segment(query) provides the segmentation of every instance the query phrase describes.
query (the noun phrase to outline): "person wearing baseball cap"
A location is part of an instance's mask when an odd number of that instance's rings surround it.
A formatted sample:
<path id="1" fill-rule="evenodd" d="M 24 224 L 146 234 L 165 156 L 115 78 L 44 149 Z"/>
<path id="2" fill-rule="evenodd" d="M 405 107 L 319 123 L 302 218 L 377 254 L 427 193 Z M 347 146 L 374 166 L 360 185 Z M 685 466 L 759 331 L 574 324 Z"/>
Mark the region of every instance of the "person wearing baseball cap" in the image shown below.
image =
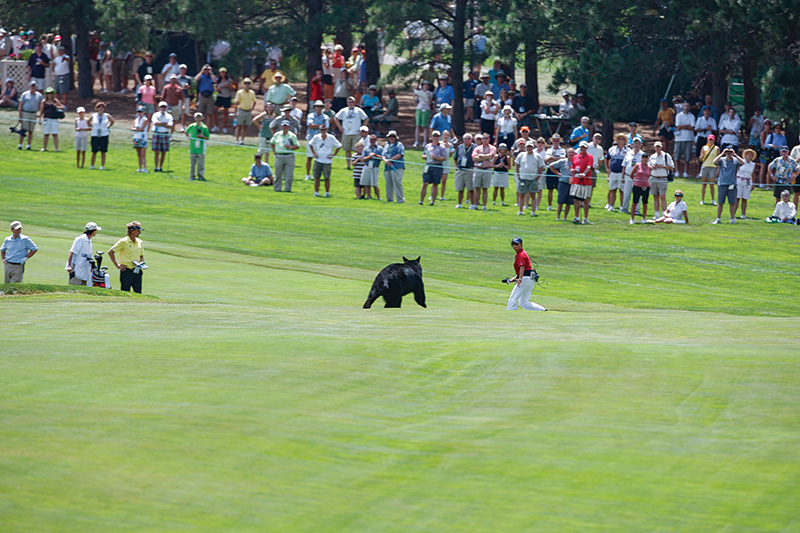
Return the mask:
<path id="1" fill-rule="evenodd" d="M 183 89 L 178 82 L 178 75 L 169 73 L 168 82 L 164 87 L 161 94 L 161 101 L 167 103 L 169 107 L 169 111 L 173 118 L 176 122 L 183 114 L 183 109 L 185 101 L 185 98 Z M 181 132 L 183 132 L 183 127 L 181 127 Z"/>
<path id="2" fill-rule="evenodd" d="M 773 193 L 776 203 L 780 200 L 782 190 L 792 190 L 792 183 L 800 168 L 800 164 L 789 156 L 789 150 L 788 146 L 784 145 L 779 148 L 780 156 L 769 163 L 768 169 L 772 180 L 775 184 Z M 794 185 L 795 195 L 793 204 L 797 205 L 798 195 L 800 192 L 800 185 Z"/>
<path id="3" fill-rule="evenodd" d="M 144 257 L 143 242 L 139 237 L 143 229 L 141 223 L 137 221 L 133 221 L 127 224 L 127 236 L 117 241 L 108 252 L 108 256 L 116 267 L 120 270 L 120 290 L 127 291 L 132 290 L 137 293 L 142 293 L 142 281 L 143 269 L 138 269 L 136 263 L 144 263 Z"/>
<path id="4" fill-rule="evenodd" d="M 210 131 L 203 121 L 203 114 L 197 111 L 194 115 L 195 122 L 189 125 L 186 129 L 185 133 L 190 139 L 190 172 L 189 181 L 195 180 L 195 175 L 198 181 L 206 181 L 204 176 L 205 162 L 205 154 L 207 146 L 207 142 L 210 136 Z M 194 173 L 197 169 L 197 174 Z"/>
<path id="5" fill-rule="evenodd" d="M 445 74 L 439 75 L 439 85 L 434 92 L 435 104 L 441 108 L 441 104 L 446 104 L 451 105 L 455 97 L 454 89 L 449 83 L 449 77 Z"/>
<path id="6" fill-rule="evenodd" d="M 102 228 L 96 222 L 88 222 L 85 226 L 83 233 L 75 238 L 69 252 L 65 268 L 69 274 L 68 285 L 78 285 L 85 286 L 89 284 L 91 280 L 91 261 L 94 257 L 92 239 Z"/>
<path id="7" fill-rule="evenodd" d="M 280 123 L 280 131 L 275 132 L 270 140 L 272 150 L 275 155 L 274 182 L 273 186 L 276 192 L 281 192 L 284 179 L 286 185 L 285 192 L 291 192 L 295 165 L 295 156 L 294 152 L 299 148 L 299 144 L 296 134 L 290 130 L 292 123 L 289 119 L 283 119 Z"/>
<path id="8" fill-rule="evenodd" d="M 439 105 L 439 112 L 432 117 L 429 127 L 431 132 L 434 131 L 439 131 L 440 133 L 444 131 L 450 131 L 451 136 L 455 137 L 455 134 L 452 129 L 452 116 L 450 115 L 451 105 L 447 103 L 443 103 Z"/>
<path id="9" fill-rule="evenodd" d="M 534 275 L 535 275 L 530 258 L 523 248 L 523 241 L 521 237 L 516 237 L 511 240 L 511 245 L 515 252 L 514 267 L 515 276 L 511 278 L 507 278 L 501 281 L 508 284 L 515 284 L 507 304 L 507 310 L 515 310 L 519 308 L 524 310 L 535 311 L 547 311 L 546 308 L 529 300 L 530 296 L 535 285 Z"/>
<path id="10" fill-rule="evenodd" d="M 23 227 L 21 221 L 13 221 L 10 226 L 12 235 L 5 238 L 0 249 L 0 257 L 4 263 L 5 271 L 5 283 L 22 283 L 25 269 L 25 264 L 38 250 L 36 244 L 27 236 L 21 233 Z"/>
<path id="11" fill-rule="evenodd" d="M 306 181 L 311 180 L 311 174 L 312 162 L 314 158 L 313 152 L 311 149 L 311 142 L 320 132 L 321 127 L 324 126 L 330 131 L 330 120 L 328 116 L 323 113 L 324 104 L 320 99 L 313 103 L 313 110 L 309 111 L 306 122 L 307 126 L 306 138 L 307 142 L 306 155 Z"/>
<path id="12" fill-rule="evenodd" d="M 168 61 L 162 69 L 161 74 L 161 87 L 165 86 L 169 81 L 172 75 L 178 76 L 180 73 L 179 67 L 180 65 L 177 59 L 177 54 L 172 51 L 169 55 Z"/>
<path id="13" fill-rule="evenodd" d="M 135 74 L 135 79 L 137 86 L 142 86 L 147 75 L 152 76 L 156 74 L 153 62 L 154 56 L 153 52 L 147 51 L 144 55 L 144 61 L 139 65 Z"/>
<path id="14" fill-rule="evenodd" d="M 166 154 L 170 148 L 171 136 L 174 130 L 174 118 L 168 111 L 168 106 L 165 101 L 161 101 L 158 107 L 158 111 L 152 117 L 152 124 L 154 127 L 154 131 L 152 139 L 152 150 L 154 153 L 154 172 L 163 172 L 163 164 Z"/>
<path id="15" fill-rule="evenodd" d="M 702 184 L 701 189 L 701 198 L 700 205 L 704 205 L 707 186 L 710 186 L 710 192 L 712 200 L 711 205 L 716 205 L 715 196 L 715 182 L 717 171 L 717 167 L 714 162 L 719 153 L 719 148 L 715 143 L 716 137 L 712 134 L 705 135 L 706 144 L 701 148 L 699 157 L 700 165 L 700 176 Z"/>
<path id="16" fill-rule="evenodd" d="M 361 139 L 359 132 L 360 128 L 368 123 L 369 119 L 366 113 L 361 108 L 356 106 L 355 97 L 349 96 L 346 101 L 347 103 L 346 107 L 339 109 L 335 116 L 334 122 L 342 133 L 342 138 L 341 143 L 346 155 L 347 169 L 351 170 L 351 155 L 356 143 Z"/>

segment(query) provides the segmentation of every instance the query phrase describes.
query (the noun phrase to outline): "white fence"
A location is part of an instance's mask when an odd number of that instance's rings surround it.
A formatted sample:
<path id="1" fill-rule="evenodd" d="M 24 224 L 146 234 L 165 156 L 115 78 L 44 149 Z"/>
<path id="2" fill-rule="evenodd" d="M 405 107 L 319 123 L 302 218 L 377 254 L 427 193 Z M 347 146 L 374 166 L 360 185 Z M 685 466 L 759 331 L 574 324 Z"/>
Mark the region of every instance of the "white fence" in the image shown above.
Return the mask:
<path id="1" fill-rule="evenodd" d="M 29 81 L 28 76 L 27 61 L 11 60 L 2 60 L 0 63 L 0 78 L 4 87 L 7 79 L 12 78 L 18 90 L 21 91 L 27 90 Z M 44 90 L 45 88 L 53 86 L 53 72 L 49 67 L 46 71 L 46 87 L 40 87 L 39 90 Z"/>

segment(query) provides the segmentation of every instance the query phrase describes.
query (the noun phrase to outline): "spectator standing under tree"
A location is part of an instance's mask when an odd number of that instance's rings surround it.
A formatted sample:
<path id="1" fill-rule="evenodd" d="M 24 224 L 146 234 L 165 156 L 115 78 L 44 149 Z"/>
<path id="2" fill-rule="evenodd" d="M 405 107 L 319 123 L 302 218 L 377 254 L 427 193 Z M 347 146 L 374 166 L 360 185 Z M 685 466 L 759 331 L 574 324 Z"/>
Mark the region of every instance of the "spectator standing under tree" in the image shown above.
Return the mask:
<path id="1" fill-rule="evenodd" d="M 355 106 L 355 97 L 351 96 L 347 98 L 347 105 L 338 111 L 335 118 L 342 133 L 342 146 L 345 151 L 348 171 L 351 169 L 351 155 L 354 145 L 360 138 L 359 133 L 359 129 L 367 124 L 369 120 L 365 112 L 360 108 Z"/>
<path id="2" fill-rule="evenodd" d="M 271 127 L 271 123 L 276 117 L 275 108 L 274 104 L 267 102 L 265 105 L 265 110 L 254 118 L 254 123 L 259 130 L 259 136 L 258 134 L 259 144 L 258 153 L 263 156 L 266 163 L 269 163 L 270 141 L 273 134 Z"/>
<path id="3" fill-rule="evenodd" d="M 706 145 L 708 135 L 714 135 L 717 130 L 717 124 L 715 120 L 711 115 L 711 110 L 707 106 L 703 106 L 700 116 L 696 120 L 694 129 L 695 133 L 695 147 L 696 155 L 699 159 L 703 146 Z"/>
<path id="4" fill-rule="evenodd" d="M 76 111 L 78 115 L 75 119 L 75 125 L 74 144 L 76 152 L 76 168 L 84 168 L 85 162 L 85 157 L 88 146 L 88 137 L 91 130 L 86 117 L 86 112 L 84 107 L 78 107 Z"/>
<path id="5" fill-rule="evenodd" d="M 499 191 L 501 199 L 501 206 L 505 206 L 505 189 L 508 188 L 509 182 L 508 176 L 511 163 L 507 146 L 502 142 L 498 148 L 498 152 L 493 162 L 493 170 L 491 186 L 494 188 L 493 195 L 493 206 L 495 206 L 497 197 Z"/>
<path id="6" fill-rule="evenodd" d="M 622 189 L 623 193 L 622 204 L 619 213 L 630 214 L 630 204 L 632 196 L 633 184 L 633 168 L 641 159 L 644 153 L 641 149 L 643 143 L 639 137 L 633 139 L 631 150 L 625 158 L 623 162 L 623 185 Z"/>
<path id="7" fill-rule="evenodd" d="M 800 172 L 800 163 L 790 158 L 788 146 L 782 146 L 779 151 L 780 156 L 774 159 L 769 165 L 770 177 L 771 181 L 775 184 L 773 194 L 777 204 L 783 191 L 791 189 L 791 184 L 795 182 Z M 795 185 L 795 198 L 793 203 L 797 206 L 797 199 L 799 186 Z"/>
<path id="8" fill-rule="evenodd" d="M 191 77 L 187 75 L 188 66 L 184 64 L 180 64 L 180 73 L 177 80 L 182 90 L 184 96 L 182 113 L 181 114 L 181 124 L 183 129 L 185 130 L 187 118 L 190 112 L 190 104 L 193 98 L 192 88 L 193 90 L 193 81 Z"/>
<path id="9" fill-rule="evenodd" d="M 434 206 L 438 191 L 438 185 L 440 184 L 443 170 L 442 165 L 448 156 L 448 152 L 446 148 L 440 144 L 441 133 L 435 130 L 431 134 L 431 142 L 423 148 L 422 154 L 426 161 L 423 171 L 419 205 L 424 205 L 424 200 L 427 193 L 427 188 L 430 183 L 432 189 L 430 206 Z"/>
<path id="10" fill-rule="evenodd" d="M 215 125 L 211 128 L 211 132 L 216 132 L 228 133 L 227 129 L 229 118 L 229 110 L 232 106 L 233 95 L 236 87 L 234 82 L 230 77 L 226 67 L 219 68 L 219 75 L 216 82 L 217 96 L 214 102 L 214 116 L 210 122 Z M 222 119 L 220 122 L 220 110 L 222 110 Z"/>
<path id="11" fill-rule="evenodd" d="M 206 125 L 213 130 L 216 126 L 215 122 L 214 87 L 216 80 L 210 65 L 205 64 L 201 70 L 195 77 L 197 92 L 197 96 L 196 111 L 203 113 Z"/>
<path id="12" fill-rule="evenodd" d="M 4 264 L 4 283 L 22 283 L 25 269 L 25 263 L 38 251 L 38 247 L 28 236 L 21 233 L 23 227 L 20 221 L 13 221 L 10 226 L 12 235 L 5 238 L 0 249 L 0 257 Z"/>
<path id="13" fill-rule="evenodd" d="M 488 191 L 491 186 L 492 177 L 494 172 L 494 161 L 497 155 L 497 150 L 494 145 L 490 144 L 491 138 L 485 135 L 481 136 L 481 142 L 472 153 L 472 157 L 475 162 L 475 168 L 473 178 L 473 203 L 469 208 L 476 211 L 483 202 L 483 211 L 487 210 L 488 196 Z"/>
<path id="14" fill-rule="evenodd" d="M 741 121 L 737 115 L 735 109 L 731 107 L 720 120 L 719 125 L 719 132 L 721 136 L 720 145 L 723 150 L 728 147 L 733 148 L 734 152 L 738 149 L 739 138 L 738 137 L 738 133 L 741 126 Z"/>
<path id="15" fill-rule="evenodd" d="M 689 178 L 688 171 L 694 145 L 694 134 L 696 122 L 696 118 L 691 112 L 691 105 L 687 102 L 683 102 L 681 106 L 681 112 L 675 116 L 676 131 L 673 158 L 676 164 L 676 174 L 680 175 L 681 162 L 683 162 L 683 170 L 682 177 Z"/>
<path id="16" fill-rule="evenodd" d="M 360 141 L 356 144 L 362 144 L 362 154 L 360 160 L 363 165 L 360 177 L 360 182 L 361 194 L 365 196 L 371 200 L 373 191 L 377 200 L 380 200 L 380 191 L 378 186 L 380 171 L 380 164 L 383 159 L 384 152 L 384 148 L 377 143 L 377 137 L 375 133 L 371 133 L 367 142 Z"/>
<path id="17" fill-rule="evenodd" d="M 571 133 L 569 141 L 574 145 L 572 146 L 578 148 L 581 142 L 587 142 L 587 147 L 590 140 L 590 128 L 589 130 L 590 121 L 589 117 L 583 116 L 580 120 L 580 125 L 574 128 Z"/>
<path id="18" fill-rule="evenodd" d="M 37 115 L 44 97 L 38 90 L 38 82 L 35 80 L 31 80 L 29 90 L 23 92 L 19 99 L 18 109 L 20 125 L 22 129 L 27 131 L 27 141 L 26 150 L 31 150 L 31 145 L 37 121 Z M 18 150 L 22 150 L 22 143 L 26 137 L 20 134 Z"/>
<path id="19" fill-rule="evenodd" d="M 674 170 L 674 163 L 669 154 L 663 150 L 663 145 L 659 140 L 654 143 L 655 153 L 649 157 L 648 162 L 651 169 L 650 184 L 650 191 L 654 199 L 655 218 L 661 217 L 662 212 L 666 207 L 665 199 L 668 185 L 668 175 L 670 171 Z"/>
<path id="20" fill-rule="evenodd" d="M 404 203 L 403 176 L 405 167 L 404 158 L 404 146 L 398 139 L 396 131 L 390 130 L 387 135 L 388 142 L 384 147 L 383 155 L 384 165 L 385 191 L 387 202 L 393 202 L 396 196 L 397 203 Z"/>
<path id="21" fill-rule="evenodd" d="M 518 123 L 517 119 L 512 116 L 513 108 L 509 105 L 505 105 L 502 109 L 503 115 L 495 121 L 495 128 L 494 137 L 499 145 L 501 142 L 507 146 L 513 146 Z"/>
<path id="22" fill-rule="evenodd" d="M 169 54 L 168 62 L 164 66 L 161 71 L 160 76 L 159 85 L 162 89 L 169 81 L 174 74 L 176 77 L 180 74 L 179 65 L 177 58 L 177 54 L 173 52 Z"/>
<path id="23" fill-rule="evenodd" d="M 40 105 L 38 117 L 43 127 L 43 145 L 42 152 L 47 151 L 48 141 L 50 135 L 52 135 L 55 151 L 59 153 L 59 140 L 58 136 L 59 130 L 59 113 L 63 116 L 64 106 L 55 96 L 56 90 L 49 86 L 45 91 L 45 96 Z"/>
<path id="24" fill-rule="evenodd" d="M 487 91 L 484 95 L 484 99 L 481 105 L 481 120 L 480 125 L 482 134 L 487 135 L 491 138 L 495 130 L 495 123 L 501 107 L 499 103 L 495 101 L 493 93 L 491 91 Z"/>
<path id="25" fill-rule="evenodd" d="M 452 103 L 455 97 L 454 91 L 449 82 L 448 76 L 445 74 L 439 75 L 439 86 L 434 92 L 436 106 L 439 107 L 443 104 L 447 104 L 452 106 Z"/>
<path id="26" fill-rule="evenodd" d="M 90 169 L 95 169 L 96 157 L 97 153 L 101 152 L 101 163 L 100 170 L 104 170 L 109 142 L 110 128 L 114 126 L 115 120 L 110 114 L 106 113 L 106 106 L 104 102 L 98 102 L 95 106 L 95 111 L 89 119 L 88 125 L 91 129 L 91 143 L 92 153 Z"/>
<path id="27" fill-rule="evenodd" d="M 468 79 L 464 81 L 463 85 L 464 95 L 465 122 L 471 122 L 474 120 L 475 94 L 475 87 L 479 84 L 478 77 L 478 73 L 471 69 L 468 74 Z"/>
<path id="28" fill-rule="evenodd" d="M 419 138 L 421 132 L 423 137 L 422 146 L 426 146 L 428 137 L 428 128 L 431 118 L 431 113 L 434 97 L 434 93 L 430 90 L 431 86 L 429 82 L 425 81 L 413 91 L 417 101 L 415 113 L 415 141 L 413 145 L 414 149 L 419 146 Z"/>
<path id="29" fill-rule="evenodd" d="M 333 108 L 337 113 L 347 106 L 349 98 L 353 97 L 352 95 L 354 87 L 354 83 L 347 68 L 341 68 L 337 79 L 334 85 L 333 100 Z"/>
<path id="30" fill-rule="evenodd" d="M 630 214 L 630 224 L 635 224 L 635 216 L 641 211 L 642 223 L 646 223 L 647 217 L 647 209 L 649 201 L 650 189 L 650 178 L 651 170 L 648 164 L 646 154 L 642 154 L 640 162 L 635 165 L 631 172 L 633 179 L 633 187 L 632 191 L 633 201 L 633 205 Z"/>
<path id="31" fill-rule="evenodd" d="M 288 102 L 290 98 L 296 96 L 296 91 L 291 86 L 284 82 L 284 77 L 282 73 L 278 72 L 274 76 L 275 83 L 269 87 L 265 96 L 265 102 L 271 102 L 279 107 Z"/>
<path id="32" fill-rule="evenodd" d="M 753 176 L 755 169 L 755 165 L 754 161 L 757 156 L 755 150 L 748 148 L 743 153 L 743 158 L 745 162 L 738 168 L 736 176 L 737 202 L 741 204 L 741 219 L 746 219 L 747 204 L 753 187 Z"/>
<path id="33" fill-rule="evenodd" d="M 202 122 L 203 114 L 197 111 L 194 115 L 195 122 L 186 129 L 185 133 L 190 139 L 190 175 L 189 180 L 195 180 L 195 174 L 198 181 L 206 181 L 204 176 L 205 164 L 205 155 L 208 141 L 210 134 L 208 127 Z M 197 168 L 197 174 L 194 173 Z"/>
<path id="34" fill-rule="evenodd" d="M 139 167 L 136 172 L 147 173 L 146 160 L 147 133 L 149 129 L 149 120 L 144 107 L 140 105 L 137 109 L 137 115 L 134 119 L 131 128 L 133 132 L 133 147 L 137 153 Z"/>
<path id="35" fill-rule="evenodd" d="M 666 149 L 667 153 L 669 153 L 669 144 L 674 138 L 674 132 L 675 110 L 669 107 L 667 99 L 660 99 L 660 108 L 657 115 L 657 119 L 654 125 L 653 134 L 655 135 L 657 131 L 659 140 Z"/>
<path id="36" fill-rule="evenodd" d="M 458 198 L 456 208 L 461 208 L 463 203 L 464 191 L 466 190 L 467 201 L 470 205 L 474 205 L 473 198 L 473 187 L 474 169 L 475 163 L 472 157 L 475 147 L 473 143 L 473 136 L 466 132 L 462 138 L 462 143 L 456 147 L 453 157 L 456 161 L 455 184 L 455 188 Z"/>
<path id="37" fill-rule="evenodd" d="M 236 133 L 235 131 L 236 144 L 244 145 L 247 129 L 252 123 L 252 112 L 255 106 L 257 97 L 255 92 L 251 88 L 252 80 L 249 78 L 244 78 L 243 82 L 243 88 L 238 90 L 234 102 L 234 111 L 236 119 Z"/>
<path id="38" fill-rule="evenodd" d="M 579 224 L 589 224 L 588 216 L 589 206 L 589 200 L 591 196 L 592 179 L 594 164 L 592 156 L 588 152 L 589 143 L 585 141 L 581 141 L 579 145 L 579 153 L 573 157 L 572 164 L 572 180 L 570 190 L 570 195 L 573 200 L 574 210 L 575 216 L 572 223 Z M 584 214 L 582 223 L 580 219 L 580 212 L 582 206 Z"/>
<path id="39" fill-rule="evenodd" d="M 276 76 L 280 75 L 283 83 L 287 82 L 285 74 L 279 70 L 278 60 L 268 60 L 268 69 L 265 69 L 259 78 L 259 90 L 262 94 L 266 93 L 269 87 L 276 84 Z M 282 105 L 285 102 L 281 102 Z"/>
<path id="40" fill-rule="evenodd" d="M 168 105 L 165 101 L 159 102 L 159 111 L 154 114 L 152 118 L 152 123 L 155 128 L 152 140 L 152 150 L 154 153 L 154 172 L 163 172 L 163 165 L 166 154 L 170 148 L 171 135 L 174 129 L 174 117 L 167 111 Z"/>
<path id="41" fill-rule="evenodd" d="M 161 101 L 165 101 L 168 105 L 168 112 L 172 115 L 174 120 L 181 117 L 183 113 L 183 107 L 184 97 L 183 90 L 178 83 L 178 77 L 174 74 L 170 74 L 169 81 L 164 87 L 161 94 Z"/>
<path id="42" fill-rule="evenodd" d="M 36 81 L 39 88 L 42 89 L 47 88 L 46 81 L 46 72 L 50 65 L 50 59 L 42 50 L 42 42 L 36 42 L 34 49 L 34 53 L 29 57 L 27 66 L 29 82 Z"/>
<path id="43" fill-rule="evenodd" d="M 627 139 L 626 135 L 622 133 L 618 133 L 615 138 L 616 144 L 610 147 L 605 157 L 605 164 L 607 173 L 609 177 L 608 188 L 609 188 L 607 202 L 605 209 L 610 212 L 614 212 L 618 190 L 620 193 L 620 209 L 622 209 L 622 200 L 623 174 L 624 170 L 623 163 L 626 157 L 631 150 L 627 145 Z"/>
<path id="44" fill-rule="evenodd" d="M 310 181 L 311 175 L 312 161 L 314 157 L 311 147 L 311 143 L 314 138 L 319 135 L 323 126 L 330 131 L 330 120 L 323 112 L 324 103 L 319 100 L 313 103 L 313 110 L 308 113 L 306 122 L 307 126 L 306 133 L 307 146 L 306 155 L 306 174 L 305 179 Z"/>
<path id="45" fill-rule="evenodd" d="M 66 109 L 68 101 L 68 94 L 71 88 L 70 79 L 70 58 L 66 53 L 64 46 L 58 46 L 58 55 L 53 61 L 53 69 L 55 90 L 57 94 L 57 98 L 61 101 Z"/>
<path id="46" fill-rule="evenodd" d="M 452 117 L 450 113 L 452 106 L 446 103 L 442 103 L 439 107 L 439 113 L 435 114 L 431 120 L 430 127 L 430 131 L 438 131 L 441 133 L 447 130 L 451 135 L 455 136 L 455 135 L 452 129 Z"/>
<path id="47" fill-rule="evenodd" d="M 147 51 L 144 56 L 144 60 L 137 69 L 135 76 L 137 86 L 144 84 L 145 77 L 149 75 L 153 79 L 156 74 L 155 67 L 153 64 L 153 60 L 154 56 L 152 52 Z"/>
<path id="48" fill-rule="evenodd" d="M 518 215 L 523 215 L 525 207 L 538 191 L 539 179 L 539 175 L 543 173 L 544 169 L 544 162 L 540 155 L 534 151 L 536 147 L 536 143 L 532 139 L 525 144 L 525 151 L 520 153 L 516 158 L 515 163 L 518 181 L 518 191 L 522 196 L 519 206 Z M 532 205 L 532 211 L 531 216 L 535 216 L 535 212 Z"/>
<path id="49" fill-rule="evenodd" d="M 565 156 L 554 161 L 551 165 L 558 175 L 557 202 L 557 216 L 556 221 L 567 221 L 569 216 L 569 212 L 573 202 L 570 195 L 572 160 L 575 155 L 575 150 L 570 147 L 565 150 Z M 564 209 L 563 219 L 561 218 L 562 208 Z"/>
<path id="50" fill-rule="evenodd" d="M 156 92 L 152 75 L 147 74 L 144 78 L 144 83 L 137 89 L 137 96 L 140 103 L 145 108 L 145 112 L 150 119 L 155 112 L 156 104 L 155 100 Z"/>
<path id="51" fill-rule="evenodd" d="M 445 198 L 445 193 L 447 180 L 450 172 L 450 159 L 455 149 L 453 145 L 450 141 L 450 132 L 446 130 L 441 135 L 440 144 L 444 147 L 447 152 L 448 156 L 446 160 L 442 164 L 443 169 L 439 200 L 444 202 Z"/>
<path id="52" fill-rule="evenodd" d="M 295 163 L 295 156 L 294 152 L 299 148 L 299 142 L 295 133 L 290 130 L 291 122 L 284 118 L 281 122 L 281 129 L 272 135 L 271 142 L 272 149 L 275 156 L 275 178 L 274 189 L 278 192 L 282 192 L 282 181 L 285 180 L 286 186 L 285 191 L 290 193 L 292 188 Z"/>
<path id="53" fill-rule="evenodd" d="M 513 111 L 519 127 L 531 126 L 531 115 L 537 113 L 537 108 L 533 95 L 529 94 L 527 84 L 523 83 L 520 86 L 520 93 L 513 97 L 512 105 Z M 511 144 L 508 145 L 510 148 Z"/>
<path id="54" fill-rule="evenodd" d="M 338 153 L 341 147 L 341 143 L 333 136 L 328 134 L 328 126 L 323 124 L 319 129 L 319 135 L 315 136 L 309 143 L 315 160 L 313 170 L 315 192 L 314 196 L 319 197 L 320 178 L 323 178 L 325 183 L 325 197 L 330 197 L 330 177 L 333 159 Z"/>
<path id="55" fill-rule="evenodd" d="M 700 205 L 704 205 L 707 185 L 710 185 L 710 191 L 712 200 L 711 205 L 716 206 L 715 193 L 715 184 L 716 176 L 718 172 L 718 168 L 714 162 L 719 153 L 719 148 L 715 143 L 716 138 L 713 134 L 709 134 L 706 139 L 706 143 L 701 150 L 699 158 L 700 164 L 700 174 L 702 183 L 701 190 L 701 198 Z"/>

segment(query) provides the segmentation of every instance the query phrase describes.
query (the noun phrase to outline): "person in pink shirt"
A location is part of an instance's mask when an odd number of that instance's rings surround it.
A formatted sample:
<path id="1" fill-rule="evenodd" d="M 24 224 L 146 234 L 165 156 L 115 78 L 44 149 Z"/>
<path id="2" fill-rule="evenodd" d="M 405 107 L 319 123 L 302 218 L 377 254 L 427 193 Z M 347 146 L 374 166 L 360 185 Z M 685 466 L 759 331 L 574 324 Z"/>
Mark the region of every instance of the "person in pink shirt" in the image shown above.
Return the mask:
<path id="1" fill-rule="evenodd" d="M 497 154 L 497 150 L 495 146 L 491 144 L 491 135 L 483 134 L 481 140 L 481 144 L 476 147 L 472 154 L 472 158 L 475 163 L 475 167 L 473 176 L 474 198 L 475 205 L 470 207 L 470 209 L 478 209 L 481 200 L 483 204 L 483 211 L 487 210 L 488 191 L 491 186 L 492 177 L 494 170 L 494 160 Z"/>
<path id="2" fill-rule="evenodd" d="M 648 204 L 650 192 L 650 185 L 649 181 L 651 169 L 647 163 L 647 156 L 642 152 L 642 160 L 634 166 L 631 172 L 633 179 L 633 186 L 632 190 L 633 200 L 633 205 L 630 211 L 630 224 L 635 224 L 635 216 L 637 203 L 641 203 L 639 208 L 641 211 L 643 225 L 646 221 Z"/>
<path id="3" fill-rule="evenodd" d="M 144 77 L 144 84 L 140 86 L 137 92 L 138 99 L 145 108 L 145 113 L 150 121 L 152 120 L 152 116 L 155 112 L 155 104 L 156 88 L 154 85 L 153 76 L 149 74 Z"/>

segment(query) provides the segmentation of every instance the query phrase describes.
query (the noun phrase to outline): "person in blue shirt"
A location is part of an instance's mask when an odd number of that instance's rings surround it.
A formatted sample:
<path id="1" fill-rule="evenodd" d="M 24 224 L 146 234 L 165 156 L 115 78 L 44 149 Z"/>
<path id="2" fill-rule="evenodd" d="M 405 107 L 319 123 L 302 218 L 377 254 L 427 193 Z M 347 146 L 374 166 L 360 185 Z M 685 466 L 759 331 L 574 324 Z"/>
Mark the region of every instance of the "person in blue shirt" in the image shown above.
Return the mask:
<path id="1" fill-rule="evenodd" d="M 262 157 L 258 152 L 254 157 L 255 162 L 251 167 L 249 175 L 241 179 L 244 185 L 254 187 L 272 185 L 273 183 L 273 173 L 269 165 L 265 163 L 262 163 Z"/>
<path id="2" fill-rule="evenodd" d="M 404 147 L 402 143 L 398 141 L 398 137 L 396 131 L 390 130 L 387 135 L 388 142 L 383 148 L 384 173 L 385 181 L 385 193 L 387 202 L 391 202 L 395 201 L 395 195 L 397 203 L 402 203 L 405 201 L 402 181 L 405 167 L 404 160 Z"/>
<path id="3" fill-rule="evenodd" d="M 589 121 L 589 117 L 583 116 L 580 121 L 580 125 L 574 128 L 570 136 L 570 142 L 573 143 L 573 147 L 576 147 L 583 141 L 589 142 L 590 138 Z"/>
<path id="4" fill-rule="evenodd" d="M 493 68 L 488 71 L 489 79 L 490 84 L 494 84 L 498 81 L 496 78 L 498 74 L 504 74 L 504 71 L 502 69 L 501 63 L 499 60 L 495 60 L 493 64 Z"/>
<path id="5" fill-rule="evenodd" d="M 493 94 L 495 99 L 498 99 L 500 95 L 500 91 L 504 89 L 510 93 L 510 86 L 507 82 L 507 77 L 503 72 L 499 72 L 496 76 L 497 81 L 491 85 L 491 90 Z"/>
<path id="6" fill-rule="evenodd" d="M 455 97 L 453 88 L 449 84 L 447 75 L 442 74 L 439 78 L 439 87 L 435 90 L 434 95 L 437 107 L 443 104 L 451 105 Z"/>
<path id="7" fill-rule="evenodd" d="M 470 71 L 468 75 L 468 79 L 464 81 L 463 88 L 464 86 L 464 96 L 466 115 L 466 121 L 471 123 L 474 119 L 475 96 L 475 89 L 479 83 L 478 78 L 478 73 L 475 71 Z"/>
<path id="8" fill-rule="evenodd" d="M 26 261 L 34 255 L 39 249 L 32 240 L 27 236 L 22 234 L 22 224 L 18 221 L 13 221 L 10 226 L 12 235 L 6 238 L 0 247 L 0 256 L 4 264 L 5 270 L 5 283 L 22 283 Z"/>
<path id="9" fill-rule="evenodd" d="M 379 97 L 377 95 L 377 87 L 374 85 L 370 85 L 367 94 L 362 95 L 360 106 L 365 112 L 369 118 L 371 118 L 380 112 L 381 104 Z"/>
<path id="10" fill-rule="evenodd" d="M 452 108 L 448 103 L 444 103 L 439 106 L 440 112 L 434 115 L 431 120 L 430 127 L 429 125 L 431 131 L 438 131 L 440 132 L 449 131 L 452 136 L 456 137 L 452 129 L 452 117 L 449 113 Z"/>

